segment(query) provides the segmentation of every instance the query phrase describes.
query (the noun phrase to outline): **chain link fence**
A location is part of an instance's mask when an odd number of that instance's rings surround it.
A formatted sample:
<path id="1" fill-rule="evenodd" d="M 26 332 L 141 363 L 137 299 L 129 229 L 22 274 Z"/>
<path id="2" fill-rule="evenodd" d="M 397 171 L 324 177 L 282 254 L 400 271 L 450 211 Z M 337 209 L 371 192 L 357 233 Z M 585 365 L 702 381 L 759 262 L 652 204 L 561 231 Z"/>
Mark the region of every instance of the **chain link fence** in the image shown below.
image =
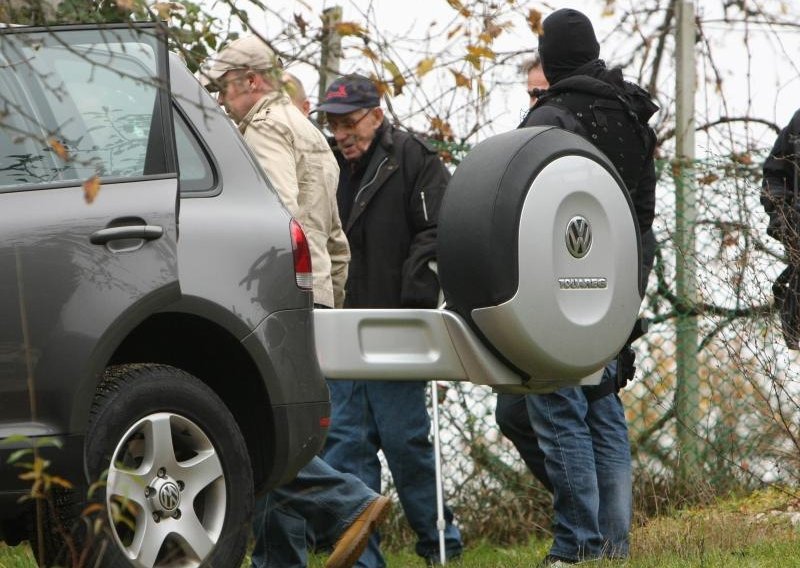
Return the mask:
<path id="1" fill-rule="evenodd" d="M 658 251 L 641 312 L 650 322 L 649 333 L 634 344 L 637 355 L 637 378 L 621 393 L 627 416 L 634 463 L 634 501 L 638 520 L 662 510 L 768 484 L 790 484 L 800 479 L 800 388 L 795 353 L 785 349 L 772 299 L 771 285 L 784 266 L 782 246 L 766 236 L 767 218 L 759 202 L 761 156 L 741 155 L 695 163 L 696 218 L 695 229 L 696 301 L 676 295 L 675 190 L 669 162 L 661 161 L 655 229 Z M 468 384 L 440 383 L 439 390 L 444 492 L 466 539 L 511 544 L 549 533 L 551 509 L 549 494 L 527 470 L 512 444 L 501 435 L 494 418 L 496 395 L 488 388 Z M 406 545 L 414 542 L 398 506 L 387 533 L 389 544 Z M 679 353 L 677 334 L 682 325 L 696 333 L 696 349 Z M 389 475 L 385 479 L 389 492 L 394 492 Z"/>

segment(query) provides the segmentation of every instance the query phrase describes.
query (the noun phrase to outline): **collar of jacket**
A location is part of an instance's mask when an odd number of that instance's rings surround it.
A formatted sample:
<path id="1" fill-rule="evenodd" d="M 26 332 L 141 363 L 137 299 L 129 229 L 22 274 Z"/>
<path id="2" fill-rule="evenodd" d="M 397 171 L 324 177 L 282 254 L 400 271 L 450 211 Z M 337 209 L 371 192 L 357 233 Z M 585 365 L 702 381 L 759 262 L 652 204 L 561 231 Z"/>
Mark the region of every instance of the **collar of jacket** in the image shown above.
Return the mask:
<path id="1" fill-rule="evenodd" d="M 351 228 L 371 200 L 394 172 L 398 169 L 399 165 L 394 153 L 393 128 L 385 118 L 376 135 L 377 142 L 361 181 L 360 186 L 356 191 L 350 215 L 345 224 L 345 233 Z"/>
<path id="2" fill-rule="evenodd" d="M 377 132 L 378 142 L 380 146 L 384 148 L 387 152 L 391 153 L 394 145 L 394 141 L 393 136 L 394 128 L 384 116 L 383 121 Z"/>
<path id="3" fill-rule="evenodd" d="M 239 131 L 243 134 L 257 113 L 273 104 L 286 95 L 278 91 L 273 91 L 262 96 L 253 106 L 243 119 L 239 122 L 238 127 Z"/>
<path id="4" fill-rule="evenodd" d="M 619 100 L 631 108 L 642 122 L 646 123 L 660 108 L 654 104 L 645 90 L 634 84 L 624 80 L 620 69 L 608 69 L 603 61 L 598 59 L 581 66 L 568 76 L 551 85 L 540 97 L 534 108 L 546 103 L 550 99 L 563 92 L 580 92 L 608 99 Z"/>

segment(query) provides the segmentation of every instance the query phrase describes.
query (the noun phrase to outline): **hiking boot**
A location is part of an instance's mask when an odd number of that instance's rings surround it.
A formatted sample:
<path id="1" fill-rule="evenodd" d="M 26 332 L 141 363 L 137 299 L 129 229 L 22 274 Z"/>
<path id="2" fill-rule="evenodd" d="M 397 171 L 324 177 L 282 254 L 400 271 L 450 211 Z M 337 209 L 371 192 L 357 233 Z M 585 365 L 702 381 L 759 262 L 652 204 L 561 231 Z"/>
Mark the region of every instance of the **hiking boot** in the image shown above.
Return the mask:
<path id="1" fill-rule="evenodd" d="M 438 554 L 432 556 L 428 556 L 424 558 L 426 565 L 430 567 L 442 566 L 441 561 L 440 555 Z M 459 560 L 461 556 L 461 552 L 450 554 L 446 552 L 446 561 L 448 564 L 454 561 Z"/>
<path id="2" fill-rule="evenodd" d="M 325 568 L 349 568 L 354 565 L 365 549 L 371 534 L 386 517 L 391 507 L 391 499 L 384 496 L 379 496 L 368 505 L 342 534 L 335 545 L 325 564 Z"/>
<path id="3" fill-rule="evenodd" d="M 538 568 L 564 568 L 575 565 L 580 563 L 579 561 L 567 559 L 549 554 L 538 564 Z"/>

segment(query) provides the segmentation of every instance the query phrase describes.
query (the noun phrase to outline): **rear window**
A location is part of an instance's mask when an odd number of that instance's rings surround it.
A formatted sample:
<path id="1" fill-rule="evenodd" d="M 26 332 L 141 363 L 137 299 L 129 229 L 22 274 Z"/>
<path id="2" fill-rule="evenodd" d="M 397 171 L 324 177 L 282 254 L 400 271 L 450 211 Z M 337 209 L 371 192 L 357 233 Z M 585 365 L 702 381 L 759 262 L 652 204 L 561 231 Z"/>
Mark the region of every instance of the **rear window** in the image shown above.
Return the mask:
<path id="1" fill-rule="evenodd" d="M 13 186 L 84 180 L 95 175 L 105 178 L 130 178 L 167 173 L 159 106 L 156 38 L 144 32 L 131 29 L 5 34 L 0 38 L 0 189 Z"/>
<path id="2" fill-rule="evenodd" d="M 184 118 L 178 110 L 174 109 L 173 113 L 174 119 L 176 145 L 179 168 L 179 185 L 181 193 L 199 193 L 212 191 L 216 186 L 216 178 L 214 170 L 204 148 Z"/>

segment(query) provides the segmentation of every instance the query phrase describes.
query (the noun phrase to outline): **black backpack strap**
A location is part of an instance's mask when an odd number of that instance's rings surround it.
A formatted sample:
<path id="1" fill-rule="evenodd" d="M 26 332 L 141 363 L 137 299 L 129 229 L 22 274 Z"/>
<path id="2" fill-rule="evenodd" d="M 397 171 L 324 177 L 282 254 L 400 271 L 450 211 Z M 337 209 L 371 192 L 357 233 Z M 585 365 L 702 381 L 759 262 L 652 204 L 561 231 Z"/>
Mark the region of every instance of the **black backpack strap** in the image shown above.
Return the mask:
<path id="1" fill-rule="evenodd" d="M 618 93 L 616 97 L 619 102 L 630 118 L 634 125 L 637 132 L 644 144 L 649 146 L 651 142 L 650 138 L 647 134 L 647 125 L 642 123 L 642 121 L 634 109 L 627 97 Z"/>
<path id="2" fill-rule="evenodd" d="M 612 381 L 608 380 L 598 385 L 581 387 L 584 395 L 588 403 L 591 404 L 596 401 L 618 391 L 616 381 Z"/>
<path id="3" fill-rule="evenodd" d="M 635 364 L 635 353 L 632 348 L 631 344 L 646 333 L 648 328 L 648 320 L 639 318 L 635 323 L 633 328 L 626 343 L 617 355 L 617 367 L 615 379 L 603 382 L 598 385 L 582 387 L 582 391 L 588 402 L 590 404 L 610 394 L 618 392 L 627 386 L 627 383 L 632 381 L 634 377 L 636 369 Z"/>

